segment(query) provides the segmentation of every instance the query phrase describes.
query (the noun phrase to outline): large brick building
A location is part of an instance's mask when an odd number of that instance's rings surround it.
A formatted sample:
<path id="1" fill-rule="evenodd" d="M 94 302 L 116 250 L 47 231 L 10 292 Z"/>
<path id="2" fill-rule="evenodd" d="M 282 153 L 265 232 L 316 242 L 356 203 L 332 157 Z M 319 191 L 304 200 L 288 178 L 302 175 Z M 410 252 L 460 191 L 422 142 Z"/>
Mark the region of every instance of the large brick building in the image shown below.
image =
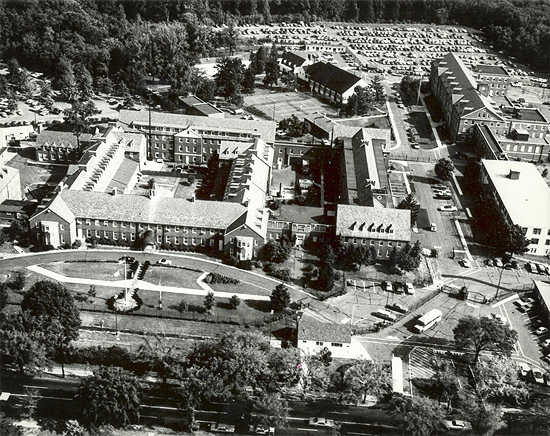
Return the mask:
<path id="1" fill-rule="evenodd" d="M 155 160 L 161 160 L 184 164 L 205 165 L 213 154 L 217 151 L 221 158 L 225 154 L 232 154 L 235 149 L 240 153 L 249 147 L 258 146 L 258 141 L 262 141 L 271 147 L 275 139 L 275 123 L 268 121 L 251 121 L 232 118 L 216 118 L 161 112 L 151 112 L 149 120 L 149 113 L 145 111 L 137 111 L 121 110 L 119 121 L 121 125 L 134 128 L 145 134 L 149 139 L 148 158 Z"/>

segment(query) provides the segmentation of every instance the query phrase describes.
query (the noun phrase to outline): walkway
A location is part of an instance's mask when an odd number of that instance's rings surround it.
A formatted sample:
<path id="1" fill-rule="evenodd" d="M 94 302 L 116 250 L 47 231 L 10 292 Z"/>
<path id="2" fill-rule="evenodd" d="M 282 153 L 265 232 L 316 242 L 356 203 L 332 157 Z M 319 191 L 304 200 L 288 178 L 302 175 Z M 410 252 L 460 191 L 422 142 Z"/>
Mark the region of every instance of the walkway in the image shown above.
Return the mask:
<path id="1" fill-rule="evenodd" d="M 249 294 L 215 291 L 202 281 L 209 274 L 205 272 L 197 280 L 197 284 L 200 289 L 184 288 L 157 285 L 141 280 L 137 280 L 137 288 L 141 290 L 147 290 L 159 292 L 193 295 L 204 296 L 209 292 L 213 292 L 215 297 L 226 298 L 230 299 L 233 295 L 237 295 L 241 300 L 266 301 L 271 301 L 269 296 Z M 59 282 L 101 286 L 104 287 L 125 288 L 136 287 L 135 280 L 122 280 L 114 281 L 69 277 L 57 273 L 41 267 L 37 265 L 26 266 L 31 271 L 43 275 Z"/>

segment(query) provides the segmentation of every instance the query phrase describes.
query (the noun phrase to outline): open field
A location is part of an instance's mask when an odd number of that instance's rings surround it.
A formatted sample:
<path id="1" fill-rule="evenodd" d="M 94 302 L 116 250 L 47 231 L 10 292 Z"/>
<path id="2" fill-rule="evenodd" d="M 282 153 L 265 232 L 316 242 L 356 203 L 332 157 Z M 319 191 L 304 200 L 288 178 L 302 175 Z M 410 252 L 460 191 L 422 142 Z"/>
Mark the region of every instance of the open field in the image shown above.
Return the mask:
<path id="1" fill-rule="evenodd" d="M 201 273 L 184 269 L 161 266 L 155 265 L 151 265 L 145 274 L 144 281 L 163 286 L 197 289 L 201 289 L 197 282 L 198 278 L 200 277 Z"/>
<path id="2" fill-rule="evenodd" d="M 65 262 L 55 262 L 39 265 L 42 267 L 67 277 L 74 277 L 91 279 L 116 281 L 125 279 L 124 274 L 124 264 L 101 262 L 73 262 L 67 261 Z"/>

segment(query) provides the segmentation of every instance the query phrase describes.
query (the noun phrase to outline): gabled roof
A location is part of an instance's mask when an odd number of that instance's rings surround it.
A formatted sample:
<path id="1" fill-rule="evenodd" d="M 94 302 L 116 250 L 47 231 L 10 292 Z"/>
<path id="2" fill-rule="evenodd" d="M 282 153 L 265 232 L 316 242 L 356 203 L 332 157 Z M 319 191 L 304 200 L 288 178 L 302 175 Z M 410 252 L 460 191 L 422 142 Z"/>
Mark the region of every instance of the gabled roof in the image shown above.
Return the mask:
<path id="1" fill-rule="evenodd" d="M 73 132 L 58 131 L 50 130 L 45 130 L 37 136 L 36 143 L 36 147 L 49 146 L 65 147 L 70 148 L 77 147 L 78 143 L 77 138 Z M 80 137 L 80 143 L 86 143 L 92 141 L 92 135 L 87 133 L 83 133 Z"/>
<path id="2" fill-rule="evenodd" d="M 294 66 L 295 67 L 299 67 L 303 65 L 307 60 L 307 57 L 299 54 L 295 52 L 288 52 L 288 51 L 282 54 L 281 62 L 285 62 Z"/>
<path id="3" fill-rule="evenodd" d="M 246 208 L 239 204 L 197 200 L 193 201 L 181 198 L 156 197 L 150 198 L 144 196 L 120 194 L 114 195 L 102 192 L 62 190 L 54 199 L 48 207 L 63 218 L 67 215 L 71 217 L 155 224 L 174 225 L 215 228 L 224 229 L 246 212 Z"/>
<path id="4" fill-rule="evenodd" d="M 307 316 L 303 316 L 299 319 L 298 326 L 298 341 L 334 342 L 335 343 L 351 343 L 351 326 L 348 324 L 341 324 L 323 323 L 315 320 Z"/>
<path id="5" fill-rule="evenodd" d="M 411 237 L 410 216 L 410 210 L 396 209 L 339 204 L 337 207 L 337 215 L 336 234 L 341 236 L 348 237 L 385 240 L 410 241 Z"/>
<path id="6" fill-rule="evenodd" d="M 359 77 L 334 65 L 322 62 L 318 62 L 305 68 L 306 74 L 315 82 L 320 84 L 334 91 L 339 94 L 343 94 L 351 88 L 354 88 L 362 79 Z"/>

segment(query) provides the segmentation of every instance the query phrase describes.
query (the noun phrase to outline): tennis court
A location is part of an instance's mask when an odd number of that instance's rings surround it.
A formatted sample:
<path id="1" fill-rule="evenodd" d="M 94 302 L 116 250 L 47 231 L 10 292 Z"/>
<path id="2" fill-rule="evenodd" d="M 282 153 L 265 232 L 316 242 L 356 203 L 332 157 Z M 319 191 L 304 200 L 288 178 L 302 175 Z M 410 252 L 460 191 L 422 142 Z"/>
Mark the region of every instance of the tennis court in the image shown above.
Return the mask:
<path id="1" fill-rule="evenodd" d="M 261 94 L 252 95 L 245 98 L 245 107 L 251 107 L 261 112 L 267 117 L 271 119 L 275 119 L 277 122 L 294 114 L 300 118 L 318 112 L 336 114 L 336 109 L 327 104 L 323 104 L 314 97 L 307 93 L 291 92 L 285 92 L 283 93 Z"/>

